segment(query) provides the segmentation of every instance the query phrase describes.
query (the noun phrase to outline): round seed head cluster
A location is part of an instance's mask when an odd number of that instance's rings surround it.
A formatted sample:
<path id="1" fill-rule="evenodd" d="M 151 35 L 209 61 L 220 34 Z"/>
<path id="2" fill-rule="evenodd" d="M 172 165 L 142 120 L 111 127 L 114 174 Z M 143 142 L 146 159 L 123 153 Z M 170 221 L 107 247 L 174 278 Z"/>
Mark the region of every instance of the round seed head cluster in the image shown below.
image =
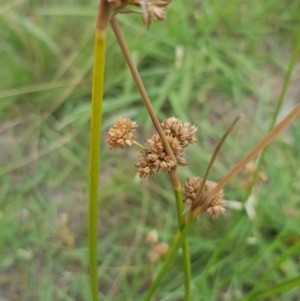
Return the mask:
<path id="1" fill-rule="evenodd" d="M 180 144 L 182 148 L 186 148 L 189 144 L 194 144 L 197 142 L 194 136 L 197 131 L 197 127 L 187 122 L 183 123 L 180 119 L 173 117 L 166 119 L 162 124 L 163 127 L 167 136 L 176 137 L 180 142 Z"/>
<path id="2" fill-rule="evenodd" d="M 150 262 L 156 262 L 164 256 L 167 252 L 169 248 L 168 244 L 167 244 L 163 242 L 159 242 L 158 244 L 154 245 L 151 251 L 148 255 Z"/>
<path id="3" fill-rule="evenodd" d="M 164 10 L 164 9 L 172 0 L 108 0 L 109 5 L 110 4 L 113 14 L 122 13 L 136 12 L 141 13 L 144 25 L 148 28 L 152 24 L 152 19 L 157 20 L 164 20 L 166 16 Z M 140 11 L 136 11 L 128 9 L 127 8 L 128 5 L 132 5 L 140 8 Z"/>
<path id="4" fill-rule="evenodd" d="M 106 141 L 111 151 L 119 147 L 123 149 L 125 145 L 125 143 L 129 145 L 131 145 L 134 137 L 136 133 L 136 127 L 137 127 L 136 123 L 129 119 L 125 117 L 119 117 L 116 121 L 114 125 L 110 128 L 107 135 L 107 139 Z"/>
<path id="5" fill-rule="evenodd" d="M 196 195 L 201 185 L 202 181 L 202 179 L 198 177 L 194 177 L 196 178 L 187 178 L 186 182 L 184 184 L 183 194 L 184 196 L 184 202 L 189 205 L 193 207 L 193 204 L 198 200 L 195 200 Z M 214 197 L 211 201 L 209 205 L 205 210 L 212 218 L 216 218 L 219 214 L 224 214 L 226 210 L 225 211 L 224 205 L 225 207 L 226 203 L 223 199 L 223 190 L 220 190 Z M 205 195 L 211 191 L 217 184 L 217 183 L 210 181 L 206 180 L 202 194 L 203 195 Z"/>
<path id="6" fill-rule="evenodd" d="M 147 150 L 142 151 L 139 157 L 138 161 L 135 165 L 141 178 L 150 178 L 154 176 L 153 170 L 171 172 L 176 166 L 176 164 L 166 152 L 164 145 L 159 135 L 156 133 L 151 138 L 146 140 Z M 188 165 L 183 156 L 189 144 L 197 143 L 194 137 L 195 132 L 197 131 L 197 127 L 193 126 L 188 123 L 184 123 L 180 120 L 174 117 L 165 120 L 162 124 L 162 127 L 178 164 L 182 166 Z"/>

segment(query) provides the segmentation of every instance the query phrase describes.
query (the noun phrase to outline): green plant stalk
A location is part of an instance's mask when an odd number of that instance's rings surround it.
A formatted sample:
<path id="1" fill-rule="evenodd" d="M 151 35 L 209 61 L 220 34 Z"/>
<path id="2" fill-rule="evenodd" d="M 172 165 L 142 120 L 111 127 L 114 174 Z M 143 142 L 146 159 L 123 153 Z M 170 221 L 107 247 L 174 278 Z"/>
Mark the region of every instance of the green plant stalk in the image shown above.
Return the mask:
<path id="1" fill-rule="evenodd" d="M 274 127 L 280 111 L 284 102 L 285 97 L 288 86 L 290 82 L 291 75 L 295 66 L 300 48 L 300 31 L 299 29 L 297 39 L 294 46 L 292 55 L 289 62 L 288 69 L 285 75 L 284 82 L 282 87 L 281 92 L 276 105 L 275 111 L 272 117 L 269 128 L 269 133 Z M 246 201 L 252 193 L 253 186 L 255 185 L 258 176 L 259 170 L 259 168 L 263 161 L 267 148 L 264 148 L 259 156 L 258 156 L 256 164 L 256 170 L 252 177 L 250 186 L 246 193 L 245 198 Z"/>
<path id="2" fill-rule="evenodd" d="M 153 296 L 154 295 L 156 290 L 171 264 L 177 253 L 180 248 L 184 242 L 196 219 L 192 216 L 188 221 L 182 232 L 177 232 L 174 239 L 173 243 L 167 254 L 162 267 L 158 273 L 156 277 L 149 288 L 142 301 L 150 301 Z"/>
<path id="3" fill-rule="evenodd" d="M 187 236 L 183 241 L 182 247 L 183 253 L 183 261 L 185 280 L 185 301 L 189 301 L 191 298 L 191 267 L 190 256 L 188 238 Z M 183 230 L 185 226 L 185 222 L 183 212 L 183 206 L 182 191 L 181 186 L 174 187 L 174 191 L 175 195 L 177 212 L 178 223 L 180 231 L 184 231 Z"/>
<path id="4" fill-rule="evenodd" d="M 95 36 L 94 55 L 93 77 L 92 84 L 92 99 L 91 118 L 90 141 L 89 181 L 89 261 L 90 279 L 92 298 L 93 301 L 99 301 L 97 266 L 97 224 L 98 202 L 98 183 L 100 164 L 100 150 L 101 134 L 102 112 L 102 108 L 104 85 L 104 72 L 105 60 L 106 38 L 106 29 L 109 15 L 108 6 L 105 1 L 100 1 L 98 12 Z"/>
<path id="5" fill-rule="evenodd" d="M 146 149 L 143 145 L 138 142 L 134 140 L 133 139 L 132 144 L 138 147 L 139 149 L 144 150 Z"/>
<path id="6" fill-rule="evenodd" d="M 103 88 L 105 56 L 105 45 L 106 35 L 104 30 L 97 30 L 95 36 L 94 62 L 92 90 L 92 106 L 91 119 L 90 142 L 90 152 L 89 175 L 89 263 L 92 297 L 94 301 L 98 300 L 98 288 L 97 265 L 97 224 L 98 202 L 98 182 L 100 163 L 100 150 L 101 132 L 102 110 Z"/>

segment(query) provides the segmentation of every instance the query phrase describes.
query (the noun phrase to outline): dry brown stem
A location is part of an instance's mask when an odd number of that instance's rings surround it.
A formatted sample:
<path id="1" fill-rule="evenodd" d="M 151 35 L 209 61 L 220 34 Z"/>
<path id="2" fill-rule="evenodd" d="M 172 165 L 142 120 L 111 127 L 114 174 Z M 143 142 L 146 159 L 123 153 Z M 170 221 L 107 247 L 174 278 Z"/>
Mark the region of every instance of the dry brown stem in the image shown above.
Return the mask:
<path id="1" fill-rule="evenodd" d="M 200 203 L 201 205 L 201 199 L 200 199 L 209 173 L 212 166 L 223 144 L 225 140 L 239 119 L 241 117 L 239 116 L 235 118 L 235 119 L 231 125 L 224 134 L 218 143 L 214 152 L 211 158 L 207 168 L 199 189 L 197 192 L 195 199 L 196 200 L 195 204 L 196 205 L 192 207 L 199 206 Z"/>
<path id="2" fill-rule="evenodd" d="M 139 91 L 150 117 L 156 129 L 162 140 L 165 147 L 167 153 L 171 158 L 173 162 L 177 162 L 174 154 L 167 140 L 167 138 L 153 108 L 144 86 L 137 69 L 131 57 L 130 52 L 127 45 L 122 33 L 121 29 L 116 18 L 113 16 L 110 21 L 113 30 L 120 47 L 130 70 L 133 78 Z"/>
<path id="3" fill-rule="evenodd" d="M 107 27 L 109 21 L 110 15 L 110 10 L 109 3 L 105 0 L 100 0 L 100 2 L 98 8 L 98 12 L 96 22 L 96 26 L 97 30 L 101 31 L 105 31 Z"/>

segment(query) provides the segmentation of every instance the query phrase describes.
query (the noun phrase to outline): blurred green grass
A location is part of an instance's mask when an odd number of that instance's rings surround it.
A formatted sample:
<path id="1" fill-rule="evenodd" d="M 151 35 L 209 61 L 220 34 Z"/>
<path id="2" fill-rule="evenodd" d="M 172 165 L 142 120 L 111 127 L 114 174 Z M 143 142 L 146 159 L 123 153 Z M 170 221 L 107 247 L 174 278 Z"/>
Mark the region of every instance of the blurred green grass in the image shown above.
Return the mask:
<path id="1" fill-rule="evenodd" d="M 0 24 L 0 189 L 0 300 L 89 300 L 87 269 L 87 180 L 91 77 L 94 21 L 97 7 L 96 1 L 44 1 L 24 0 L 8 2 L 1 7 Z M 144 29 L 139 16 L 123 15 L 118 18 L 160 120 L 173 115 L 198 125 L 198 144 L 191 147 L 187 156 L 189 167 L 180 170 L 180 177 L 203 175 L 213 149 L 224 130 L 238 114 L 244 114 L 242 121 L 226 142 L 209 178 L 218 181 L 267 131 L 300 24 L 300 7 L 298 1 L 278 0 L 255 1 L 233 0 L 194 1 L 174 1 L 167 10 L 167 20 L 162 23 L 154 23 L 148 31 Z M 299 169 L 300 145 L 300 121 L 298 117 L 269 147 L 262 168 L 269 178 L 269 182 L 256 185 L 253 196 L 256 201 L 256 216 L 251 219 L 245 210 L 234 210 L 230 208 L 225 216 L 213 221 L 205 216 L 200 218 L 190 237 L 192 264 L 194 300 L 235 300 L 253 289 L 266 290 L 300 275 L 299 261 L 300 227 L 299 217 L 300 191 Z M 139 300 L 151 280 L 153 269 L 146 257 L 150 249 L 144 239 L 150 230 L 157 229 L 161 240 L 169 242 L 176 230 L 176 216 L 172 190 L 165 175 L 159 174 L 154 181 L 139 181 L 134 166 L 139 150 L 131 149 L 109 152 L 103 139 L 101 179 L 101 201 L 99 211 L 99 267 L 101 300 Z M 104 113 L 104 133 L 119 115 L 125 115 L 139 122 L 139 142 L 145 140 L 154 131 L 110 29 L 108 34 Z M 156 297 L 162 301 L 183 300 L 183 277 L 180 254 L 161 285 Z M 284 116 L 299 100 L 299 62 L 294 71 L 282 113 Z M 245 191 L 241 186 L 247 175 L 241 173 L 225 189 L 225 200 L 244 201 Z M 254 298 L 250 300 L 299 300 L 299 288 L 265 299 Z M 62 221 L 65 213 L 68 219 L 67 227 Z"/>

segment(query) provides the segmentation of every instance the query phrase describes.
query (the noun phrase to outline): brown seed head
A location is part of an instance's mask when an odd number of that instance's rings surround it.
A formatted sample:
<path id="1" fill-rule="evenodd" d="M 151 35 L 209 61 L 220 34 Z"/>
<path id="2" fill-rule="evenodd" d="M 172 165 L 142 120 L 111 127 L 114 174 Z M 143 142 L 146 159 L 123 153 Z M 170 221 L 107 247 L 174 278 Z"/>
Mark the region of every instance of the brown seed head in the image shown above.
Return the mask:
<path id="1" fill-rule="evenodd" d="M 162 124 L 162 125 L 165 130 L 166 135 L 170 135 L 177 138 L 180 142 L 182 148 L 186 148 L 189 144 L 193 144 L 197 142 L 194 136 L 197 130 L 197 127 L 187 122 L 183 123 L 180 119 L 173 117 L 166 119 Z"/>
<path id="2" fill-rule="evenodd" d="M 184 202 L 191 206 L 193 209 L 193 204 L 195 207 L 195 202 L 198 200 L 195 200 L 195 199 L 197 192 L 201 185 L 202 181 L 202 179 L 198 177 L 194 177 L 196 178 L 187 178 L 186 182 L 184 184 L 183 194 L 184 196 Z M 224 214 L 226 210 L 225 211 L 224 205 L 225 207 L 226 203 L 223 199 L 223 190 L 220 190 L 214 197 L 205 211 L 206 212 L 214 219 L 215 218 L 220 214 Z M 206 180 L 202 194 L 204 196 L 212 190 L 217 184 L 217 183 L 210 181 Z"/>
<path id="3" fill-rule="evenodd" d="M 147 149 L 141 152 L 138 161 L 135 165 L 138 170 L 140 178 L 152 178 L 154 175 L 153 170 L 155 169 L 158 173 L 160 170 L 169 172 L 175 168 L 176 164 L 166 152 L 162 140 L 158 134 L 154 134 L 151 139 L 146 140 Z M 174 146 L 178 147 L 180 143 L 173 138 L 167 137 L 170 144 L 173 150 Z M 182 160 L 181 163 L 185 163 Z M 175 156 L 176 158 L 176 153 Z"/>
<path id="4" fill-rule="evenodd" d="M 188 205 L 192 205 L 195 200 L 196 194 L 198 190 L 200 187 L 200 178 L 198 177 L 194 177 L 196 178 L 187 178 L 187 179 L 184 184 L 183 192 L 184 198 L 184 202 Z"/>
<path id="5" fill-rule="evenodd" d="M 135 134 L 136 134 L 136 127 L 137 127 L 136 123 L 129 119 L 125 117 L 119 117 L 116 121 L 116 122 L 109 130 L 107 136 L 107 143 L 110 149 L 113 150 L 118 147 L 122 148 L 123 149 L 125 145 L 125 143 L 129 145 L 131 145 Z"/>
<path id="6" fill-rule="evenodd" d="M 196 141 L 193 136 L 197 130 L 196 126 L 192 126 L 188 123 L 184 123 L 180 120 L 174 117 L 165 120 L 162 124 L 162 126 L 167 138 L 169 144 L 175 156 L 177 162 L 172 161 L 171 157 L 167 153 L 161 138 L 158 134 L 154 134 L 151 138 L 146 140 L 147 149 L 140 154 L 138 163 L 135 164 L 138 170 L 140 178 L 146 178 L 153 177 L 153 168 L 157 172 L 161 171 L 165 171 L 169 172 L 173 170 L 176 166 L 176 164 L 183 166 L 187 165 L 186 161 L 183 157 L 185 151 L 190 143 L 195 143 Z"/>

